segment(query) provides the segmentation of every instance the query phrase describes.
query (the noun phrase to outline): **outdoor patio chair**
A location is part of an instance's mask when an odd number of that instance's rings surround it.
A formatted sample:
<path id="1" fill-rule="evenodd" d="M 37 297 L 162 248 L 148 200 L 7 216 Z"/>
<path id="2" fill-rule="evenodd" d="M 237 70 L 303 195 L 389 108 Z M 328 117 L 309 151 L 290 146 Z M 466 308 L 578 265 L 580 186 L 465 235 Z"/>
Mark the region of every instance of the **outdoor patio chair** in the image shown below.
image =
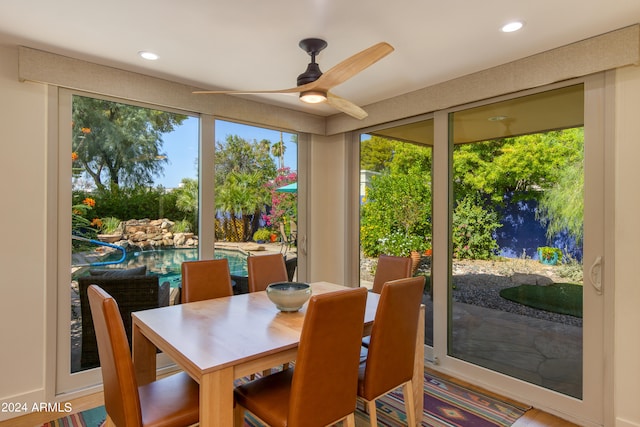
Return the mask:
<path id="1" fill-rule="evenodd" d="M 358 396 L 367 402 L 371 425 L 377 426 L 376 408 L 375 401 L 380 397 L 401 386 L 402 386 L 408 425 L 416 426 L 414 398 L 412 383 L 420 306 L 425 279 L 422 275 L 388 282 L 383 285 L 372 329 L 369 345 L 365 352 L 366 358 L 361 364 L 358 377 Z"/>
<path id="2" fill-rule="evenodd" d="M 120 301 L 119 308 L 128 340 L 131 347 L 132 325 L 131 313 L 137 311 L 169 305 L 170 283 L 166 282 L 159 286 L 159 276 L 143 275 L 128 276 L 110 275 L 92 275 L 78 278 L 82 323 L 82 346 L 80 360 L 81 369 L 87 369 L 99 366 L 99 358 L 94 325 L 90 309 L 87 290 L 90 285 L 97 285 Z"/>
<path id="3" fill-rule="evenodd" d="M 103 380 L 105 409 L 107 413 L 107 425 L 134 427 L 156 426 L 177 427 L 192 425 L 199 421 L 199 386 L 184 371 L 138 387 L 125 329 L 116 300 L 110 295 L 98 286 L 90 285 L 87 291 L 91 314 L 95 326 Z"/>
<path id="4" fill-rule="evenodd" d="M 293 257 L 287 258 L 285 256 L 285 264 L 287 272 L 288 281 L 293 281 L 294 279 L 295 273 L 297 266 L 297 257 Z"/>
<path id="5" fill-rule="evenodd" d="M 292 247 L 296 246 L 297 242 L 297 226 L 295 222 L 291 220 L 289 234 L 287 234 L 285 228 L 285 224 L 282 222 L 279 223 L 279 229 L 281 244 L 281 253 L 286 254 Z"/>
<path id="6" fill-rule="evenodd" d="M 266 376 L 237 387 L 234 394 L 236 404 L 234 412 L 234 427 L 244 426 L 244 413 L 246 409 L 272 427 L 280 427 L 302 425 L 309 427 L 323 427 L 345 419 L 347 427 L 355 427 L 355 417 L 360 341 L 362 335 L 367 293 L 366 288 L 355 288 L 311 296 L 304 319 L 295 367 Z"/>

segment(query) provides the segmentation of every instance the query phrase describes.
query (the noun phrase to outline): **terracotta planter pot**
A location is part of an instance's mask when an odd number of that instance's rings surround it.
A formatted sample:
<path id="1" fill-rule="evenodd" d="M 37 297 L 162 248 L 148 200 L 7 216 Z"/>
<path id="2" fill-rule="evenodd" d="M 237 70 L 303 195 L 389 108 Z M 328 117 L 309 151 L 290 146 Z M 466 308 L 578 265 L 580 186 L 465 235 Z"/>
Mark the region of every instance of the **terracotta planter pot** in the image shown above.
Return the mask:
<path id="1" fill-rule="evenodd" d="M 97 236 L 99 240 L 108 243 L 113 243 L 118 241 L 122 238 L 122 234 L 98 234 Z"/>
<path id="2" fill-rule="evenodd" d="M 421 254 L 417 251 L 411 251 L 410 258 L 411 256 L 412 264 L 412 273 L 413 275 L 416 271 L 419 265 L 421 258 Z"/>

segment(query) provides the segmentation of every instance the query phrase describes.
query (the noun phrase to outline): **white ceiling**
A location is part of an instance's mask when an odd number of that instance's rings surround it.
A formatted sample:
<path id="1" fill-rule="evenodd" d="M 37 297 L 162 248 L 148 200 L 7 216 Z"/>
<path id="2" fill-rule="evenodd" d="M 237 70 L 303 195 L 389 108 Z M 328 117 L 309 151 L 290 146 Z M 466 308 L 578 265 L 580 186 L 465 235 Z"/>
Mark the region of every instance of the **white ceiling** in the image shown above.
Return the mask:
<path id="1" fill-rule="evenodd" d="M 205 89 L 267 90 L 295 87 L 297 75 L 304 71 L 310 58 L 297 44 L 302 38 L 315 37 L 326 39 L 328 46 L 316 59 L 324 72 L 344 59 L 380 41 L 386 41 L 396 48 L 393 53 L 333 90 L 335 94 L 362 106 L 551 49 L 640 22 L 640 0 L 448 0 L 435 2 L 431 0 L 189 0 L 110 0 L 1 0 L 0 5 L 0 45 L 18 44 L 189 84 Z M 253 99 L 321 115 L 335 114 L 327 105 L 306 105 L 294 95 L 264 95 Z M 526 21 L 522 31 L 506 34 L 498 30 L 503 24 L 516 19 Z M 158 53 L 159 60 L 152 62 L 141 59 L 137 54 L 141 49 Z"/>

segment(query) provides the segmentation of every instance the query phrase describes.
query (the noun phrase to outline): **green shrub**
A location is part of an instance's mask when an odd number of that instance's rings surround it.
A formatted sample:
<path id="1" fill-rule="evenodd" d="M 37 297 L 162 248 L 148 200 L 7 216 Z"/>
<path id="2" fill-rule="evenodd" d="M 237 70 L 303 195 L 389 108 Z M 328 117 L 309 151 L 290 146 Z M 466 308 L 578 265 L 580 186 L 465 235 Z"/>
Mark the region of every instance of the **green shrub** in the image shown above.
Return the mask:
<path id="1" fill-rule="evenodd" d="M 557 267 L 557 272 L 559 276 L 569 280 L 575 283 L 583 283 L 583 264 L 569 254 L 571 253 L 567 253 L 567 255 L 564 259 L 563 263 Z"/>
<path id="2" fill-rule="evenodd" d="M 91 193 L 78 191 L 73 192 L 72 204 L 77 205 L 82 204 L 83 200 L 89 197 L 95 200 L 95 204 L 88 219 L 112 217 L 121 218 L 126 220 L 133 219 L 157 219 L 166 218 L 173 220 L 185 217 L 185 212 L 181 211 L 176 205 L 178 194 L 176 190 L 168 192 L 162 187 L 150 188 L 142 186 L 131 188 L 119 188 L 113 191 L 107 190 L 98 190 Z M 197 211 L 186 216 L 192 226 L 192 231 L 197 233 Z"/>
<path id="3" fill-rule="evenodd" d="M 106 217 L 101 219 L 100 232 L 103 234 L 115 234 L 120 226 L 121 222 L 118 218 L 114 217 Z"/>
<path id="4" fill-rule="evenodd" d="M 413 235 L 406 235 L 402 233 L 391 233 L 388 237 L 381 239 L 380 248 L 381 253 L 396 256 L 409 256 L 410 253 L 415 250 L 421 253 L 427 249 L 427 243 L 424 237 Z"/>
<path id="5" fill-rule="evenodd" d="M 181 233 L 192 232 L 193 230 L 192 225 L 188 220 L 184 219 L 181 220 L 177 221 L 176 221 L 172 227 L 172 231 L 175 233 Z"/>
<path id="6" fill-rule="evenodd" d="M 419 173 L 397 172 L 399 173 L 387 173 L 374 177 L 366 191 L 361 210 L 360 242 L 363 253 L 369 257 L 376 257 L 381 253 L 409 253 L 403 246 L 417 242 L 419 246 L 411 249 L 426 249 L 422 244 L 431 233 L 431 196 L 430 179 L 427 175 Z M 403 241 L 409 239 L 409 244 Z"/>
<path id="7" fill-rule="evenodd" d="M 499 223 L 497 213 L 492 210 L 485 209 L 477 199 L 473 197 L 466 197 L 456 205 L 453 215 L 453 253 L 456 258 L 463 259 L 493 259 L 497 254 L 499 247 L 494 237 L 497 228 L 503 226 Z"/>
<path id="8" fill-rule="evenodd" d="M 258 241 L 269 241 L 271 233 L 268 229 L 264 228 L 259 228 L 253 235 L 253 240 L 257 242 Z"/>

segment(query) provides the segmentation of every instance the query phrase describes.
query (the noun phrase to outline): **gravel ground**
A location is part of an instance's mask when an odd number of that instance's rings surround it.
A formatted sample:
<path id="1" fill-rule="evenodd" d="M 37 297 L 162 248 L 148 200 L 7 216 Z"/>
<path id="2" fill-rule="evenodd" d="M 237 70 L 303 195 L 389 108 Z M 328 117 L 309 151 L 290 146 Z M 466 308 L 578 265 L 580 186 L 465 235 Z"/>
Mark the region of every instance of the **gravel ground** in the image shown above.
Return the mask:
<path id="1" fill-rule="evenodd" d="M 454 261 L 452 269 L 454 278 L 452 292 L 454 301 L 551 321 L 574 326 L 582 326 L 582 318 L 539 310 L 502 298 L 499 294 L 500 290 L 524 284 L 541 285 L 570 281 L 559 276 L 557 272 L 557 267 L 540 264 L 538 261 L 518 259 L 509 259 L 507 260 L 485 261 L 472 260 Z M 424 256 L 419 267 L 419 272 L 430 273 L 430 259 Z M 364 263 L 370 267 L 376 260 Z"/>
<path id="2" fill-rule="evenodd" d="M 550 312 L 533 308 L 502 298 L 499 293 L 501 289 L 527 284 L 544 286 L 552 283 L 567 282 L 568 280 L 558 276 L 558 267 L 543 265 L 537 261 L 516 259 L 514 260 L 488 261 L 455 261 L 453 267 L 453 297 L 454 301 L 465 303 L 546 320 L 576 326 L 582 326 L 582 318 Z"/>
<path id="3" fill-rule="evenodd" d="M 522 315 L 575 326 L 582 326 L 582 319 L 573 316 L 554 313 L 532 308 L 503 298 L 499 294 L 501 289 L 517 286 L 507 277 L 487 275 L 480 275 L 478 276 L 456 276 L 454 279 L 453 300 L 457 302 L 465 303 Z"/>

